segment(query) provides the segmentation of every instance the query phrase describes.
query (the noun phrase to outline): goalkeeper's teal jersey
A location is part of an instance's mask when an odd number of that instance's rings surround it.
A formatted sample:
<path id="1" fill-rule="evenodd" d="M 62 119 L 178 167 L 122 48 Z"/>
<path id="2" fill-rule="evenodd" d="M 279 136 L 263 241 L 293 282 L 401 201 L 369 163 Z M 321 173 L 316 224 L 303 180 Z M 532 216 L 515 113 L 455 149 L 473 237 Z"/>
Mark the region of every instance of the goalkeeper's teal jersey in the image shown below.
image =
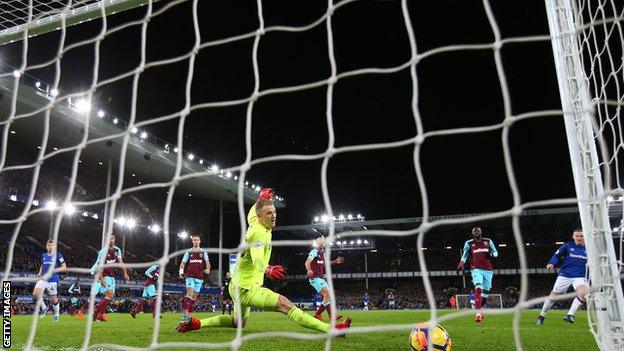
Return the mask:
<path id="1" fill-rule="evenodd" d="M 249 225 L 245 238 L 245 242 L 250 246 L 238 255 L 237 262 L 233 272 L 232 279 L 235 286 L 250 290 L 256 287 L 262 286 L 264 281 L 264 273 L 269 263 L 272 247 L 271 248 L 272 230 L 265 227 L 258 221 L 255 205 L 250 209 L 247 218 Z"/>

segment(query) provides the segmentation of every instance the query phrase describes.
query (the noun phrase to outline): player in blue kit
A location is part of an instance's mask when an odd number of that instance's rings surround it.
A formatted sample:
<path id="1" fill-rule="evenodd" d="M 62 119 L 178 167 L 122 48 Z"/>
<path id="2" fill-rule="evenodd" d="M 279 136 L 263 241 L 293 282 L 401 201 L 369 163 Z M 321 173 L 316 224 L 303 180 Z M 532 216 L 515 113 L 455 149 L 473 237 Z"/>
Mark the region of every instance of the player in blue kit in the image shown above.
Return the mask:
<path id="1" fill-rule="evenodd" d="M 570 323 L 574 323 L 574 316 L 579 307 L 585 302 L 585 295 L 589 288 L 589 284 L 586 278 L 586 269 L 587 259 L 583 233 L 581 229 L 575 229 L 572 235 L 573 240 L 566 243 L 559 248 L 552 257 L 546 267 L 550 271 L 554 271 L 555 266 L 560 262 L 563 261 L 560 271 L 552 291 L 544 303 L 541 311 L 536 323 L 538 326 L 543 324 L 548 311 L 554 303 L 553 299 L 559 294 L 565 294 L 571 285 L 577 293 L 577 295 L 563 321 Z"/>
<path id="2" fill-rule="evenodd" d="M 60 308 L 57 290 L 58 290 L 57 284 L 60 279 L 59 272 L 64 271 L 67 267 L 63 255 L 56 251 L 54 240 L 48 240 L 46 244 L 47 252 L 42 254 L 41 258 L 43 262 L 36 277 L 40 278 L 51 272 L 53 274 L 46 280 L 40 279 L 36 284 L 33 293 L 35 300 L 41 300 L 40 317 L 43 318 L 46 313 L 48 308 L 43 299 L 44 290 L 47 291 L 51 298 L 54 311 L 54 321 L 58 321 L 60 318 Z"/>

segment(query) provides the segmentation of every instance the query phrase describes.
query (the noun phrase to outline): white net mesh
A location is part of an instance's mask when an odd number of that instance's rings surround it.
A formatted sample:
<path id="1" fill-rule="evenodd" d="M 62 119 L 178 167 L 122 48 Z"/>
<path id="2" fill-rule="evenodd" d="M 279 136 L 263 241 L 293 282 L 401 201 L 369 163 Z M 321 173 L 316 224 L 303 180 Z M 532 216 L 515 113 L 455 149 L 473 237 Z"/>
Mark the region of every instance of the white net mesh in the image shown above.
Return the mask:
<path id="1" fill-rule="evenodd" d="M 90 37 L 66 44 L 67 28 L 62 18 L 54 58 L 44 63 L 30 64 L 27 59 L 31 46 L 26 39 L 21 46 L 21 64 L 0 75 L 4 90 L 10 93 L 10 107 L 2 121 L 3 131 L 0 172 L 28 170 L 33 180 L 19 217 L 0 220 L 0 225 L 14 225 L 2 280 L 7 280 L 11 271 L 16 244 L 21 228 L 29 218 L 46 210 L 35 206 L 39 175 L 44 162 L 63 154 L 71 155 L 71 171 L 65 197 L 60 201 L 60 206 L 71 204 L 82 207 L 107 205 L 106 226 L 112 228 L 119 200 L 124 195 L 155 188 L 168 187 L 169 191 L 162 215 L 164 232 L 173 232 L 170 221 L 175 190 L 182 181 L 203 177 L 218 177 L 214 169 L 189 165 L 189 152 L 176 152 L 175 172 L 164 182 L 124 186 L 127 151 L 137 131 L 156 123 L 177 121 L 177 145 L 161 145 L 164 150 L 184 150 L 184 133 L 190 114 L 200 110 L 236 106 L 246 107 L 245 132 L 245 161 L 223 172 L 237 172 L 238 209 L 241 226 L 240 245 L 235 249 L 207 248 L 208 253 L 230 253 L 244 251 L 246 223 L 244 203 L 248 172 L 252 167 L 278 161 L 323 160 L 320 175 L 325 211 L 332 222 L 334 217 L 328 184 L 328 164 L 335 155 L 368 150 L 391 150 L 404 146 L 413 146 L 413 165 L 422 201 L 422 222 L 416 229 L 403 231 L 387 230 L 341 233 L 343 240 L 360 235 L 383 237 L 416 235 L 419 265 L 430 308 L 430 321 L 435 323 L 468 315 L 471 311 L 439 315 L 422 248 L 427 233 L 433 229 L 454 224 L 475 223 L 493 218 L 510 217 L 522 274 L 519 301 L 514 308 L 494 310 L 492 314 L 514 314 L 513 328 L 516 349 L 521 350 L 520 319 L 522 311 L 545 298 L 527 300 L 528 268 L 519 218 L 523 210 L 560 204 L 577 204 L 575 197 L 523 202 L 515 174 L 509 139 L 510 131 L 515 124 L 528 119 L 562 116 L 562 110 L 538 110 L 514 114 L 502 51 L 506 46 L 518 43 L 549 42 L 552 37 L 544 33 L 533 36 L 503 37 L 489 0 L 483 2 L 483 10 L 489 24 L 493 41 L 440 46 L 419 51 L 408 1 L 393 2 L 400 13 L 409 47 L 409 59 L 392 66 L 339 70 L 336 60 L 333 25 L 334 16 L 360 1 L 347 0 L 335 4 L 329 0 L 321 15 L 304 25 L 292 26 L 265 26 L 262 0 L 256 2 L 256 27 L 248 32 L 206 41 L 201 32 L 198 13 L 199 1 L 170 1 L 158 6 L 149 1 L 140 19 L 110 26 L 108 17 L 102 15 Z M 513 205 L 504 210 L 468 218 L 431 220 L 427 183 L 421 164 L 422 147 L 431 139 L 452 135 L 468 134 L 497 132 L 502 141 L 506 176 L 513 196 Z M 614 1 L 580 1 L 576 26 L 579 37 L 586 77 L 596 106 L 595 131 L 601 155 L 600 161 L 605 177 L 605 193 L 615 197 L 622 196 L 621 158 L 624 145 L 620 109 L 624 96 L 620 87 L 624 73 L 622 58 L 622 5 Z M 481 126 L 428 130 L 424 127 L 420 109 L 419 64 L 445 53 L 471 51 L 493 54 L 504 113 L 495 123 Z M 417 133 L 407 138 L 390 142 L 375 142 L 337 147 L 334 125 L 335 96 L 334 88 L 337 83 L 357 76 L 386 75 L 409 70 L 411 80 L 411 114 Z M 329 142 L 324 151 L 316 154 L 286 154 L 253 158 L 252 125 L 258 100 L 316 88 L 325 88 L 325 117 Z M 329 71 L 326 78 L 263 88 L 262 68 L 259 64 L 259 47 L 266 36 L 273 33 L 299 33 L 325 28 Z M 90 102 L 99 91 L 124 80 L 129 81 L 131 101 L 127 125 L 110 116 L 110 122 L 122 128 L 92 139 L 88 133 L 82 133 L 79 142 L 53 150 L 49 140 L 52 115 L 80 98 Z M 196 60 L 203 50 L 252 39 L 251 62 L 253 73 L 251 92 L 240 98 L 194 101 L 192 95 Z M 82 151 L 92 144 L 121 139 L 116 183 L 106 198 L 87 201 L 73 201 Z M 140 77 L 146 72 L 170 65 L 182 65 L 183 106 L 174 111 L 138 121 L 137 103 Z M 185 3 L 190 3 L 193 38 L 190 47 L 175 56 L 152 60 L 148 59 L 148 35 L 151 21 Z M 101 80 L 99 71 L 101 46 L 104 39 L 126 28 L 136 26 L 140 39 L 136 61 L 130 68 Z M 231 341 L 219 343 L 160 342 L 160 320 L 155 318 L 150 348 L 239 348 L 244 342 L 258 338 L 281 337 L 304 339 L 326 339 L 326 350 L 332 349 L 332 337 L 345 332 L 333 329 L 326 335 L 278 332 L 259 333 L 243 335 L 240 326 Z M 43 126 L 39 151 L 35 163 L 6 165 L 11 125 L 25 119 L 40 118 Z M 29 24 L 42 14 L 75 8 L 94 2 L 34 1 L 24 7 L 24 2 L 10 1 L 2 3 L 0 21 L 2 28 L 8 29 Z M 68 94 L 58 88 L 66 71 L 61 62 L 62 55 L 82 47 L 93 47 L 93 63 L 91 76 L 86 88 Z M 26 90 L 21 84 L 37 84 L 28 75 L 32 70 L 51 69 L 51 85 L 36 85 L 36 93 L 46 98 L 39 108 L 24 110 L 19 98 Z M 132 268 L 147 267 L 156 262 L 164 272 L 166 264 L 182 254 L 183 250 L 172 251 L 169 237 L 164 235 L 163 256 L 151 262 L 127 264 Z M 414 323 L 382 326 L 352 327 L 348 333 L 366 333 L 412 329 Z M 123 345 L 91 345 L 92 321 L 88 320 L 82 348 L 132 349 Z M 309 240 L 280 240 L 271 242 L 274 247 L 308 245 Z M 29 337 L 24 348 L 32 350 L 39 320 L 33 316 Z M 57 211 L 51 236 L 57 242 L 63 211 Z M 84 131 L 89 130 L 96 112 L 81 114 Z M 165 274 L 158 281 L 158 301 L 156 315 L 160 313 Z M 331 265 L 326 265 L 333 309 L 335 304 Z M 70 268 L 69 272 L 88 273 L 88 268 Z M 334 226 L 330 226 L 328 241 L 335 241 Z M 13 278 L 14 281 L 35 281 L 35 278 Z M 94 293 L 92 293 L 89 314 L 93 312 Z M 98 9 L 105 15 L 105 6 Z M 330 247 L 326 252 L 328 258 L 331 254 Z"/>

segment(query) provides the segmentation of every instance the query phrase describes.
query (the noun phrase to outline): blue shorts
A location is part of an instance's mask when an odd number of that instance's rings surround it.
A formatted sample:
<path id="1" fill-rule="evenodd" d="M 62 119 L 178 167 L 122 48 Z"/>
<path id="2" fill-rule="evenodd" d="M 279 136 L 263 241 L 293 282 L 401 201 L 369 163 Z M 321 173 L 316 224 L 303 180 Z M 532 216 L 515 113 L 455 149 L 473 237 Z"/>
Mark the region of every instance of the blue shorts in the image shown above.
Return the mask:
<path id="1" fill-rule="evenodd" d="M 489 270 L 476 269 L 472 269 L 471 272 L 474 287 L 481 285 L 482 289 L 483 290 L 487 291 L 491 289 L 492 285 L 493 271 Z"/>
<path id="2" fill-rule="evenodd" d="M 186 288 L 192 288 L 196 293 L 200 293 L 203 283 L 203 281 L 204 280 L 195 278 L 187 277 L 186 280 Z"/>
<path id="3" fill-rule="evenodd" d="M 328 288 L 328 285 L 325 279 L 317 277 L 313 278 L 308 280 L 311 286 L 315 288 L 318 293 L 320 293 L 323 288 Z"/>
<path id="4" fill-rule="evenodd" d="M 156 296 L 156 289 L 154 284 L 144 287 L 142 295 L 143 298 L 152 298 Z"/>
<path id="5" fill-rule="evenodd" d="M 115 278 L 110 276 L 106 276 L 104 277 L 106 285 L 107 286 L 102 286 L 99 280 L 94 284 L 92 286 L 92 290 L 96 290 L 96 294 L 104 294 L 108 291 L 112 291 L 114 294 L 115 290 Z"/>

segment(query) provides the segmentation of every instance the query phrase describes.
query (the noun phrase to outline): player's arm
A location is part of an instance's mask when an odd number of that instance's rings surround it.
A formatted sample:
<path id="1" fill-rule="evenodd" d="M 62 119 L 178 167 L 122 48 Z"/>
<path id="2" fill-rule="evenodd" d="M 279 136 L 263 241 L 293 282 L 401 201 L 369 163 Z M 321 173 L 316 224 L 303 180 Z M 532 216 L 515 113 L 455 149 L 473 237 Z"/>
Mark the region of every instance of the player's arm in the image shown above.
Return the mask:
<path id="1" fill-rule="evenodd" d="M 57 252 L 57 260 L 60 264 L 61 262 L 61 266 L 58 268 L 53 269 L 53 273 L 59 273 L 65 271 L 67 268 L 66 262 L 65 261 L 63 255 Z"/>
<path id="2" fill-rule="evenodd" d="M 462 253 L 462 255 L 459 263 L 457 267 L 458 270 L 462 270 L 464 269 L 464 265 L 468 258 L 470 247 L 468 241 L 466 241 L 463 248 Z"/>
<path id="3" fill-rule="evenodd" d="M 304 264 L 307 272 L 307 276 L 312 279 L 315 275 L 311 267 L 311 263 L 313 259 L 317 256 L 318 252 L 319 251 L 315 248 L 313 248 L 310 252 Z"/>
<path id="4" fill-rule="evenodd" d="M 37 275 L 38 278 L 40 278 L 42 273 L 43 265 L 40 265 Z"/>
<path id="5" fill-rule="evenodd" d="M 258 222 L 257 214 L 256 209 L 256 204 L 254 204 L 249 211 L 247 216 L 247 220 L 249 227 L 253 224 Z M 260 193 L 258 199 L 269 200 L 271 200 L 274 196 L 275 195 L 272 189 L 273 188 L 265 188 L 260 191 Z"/>
<path id="6" fill-rule="evenodd" d="M 181 261 L 179 268 L 179 276 L 180 278 L 184 278 L 184 272 L 185 266 L 189 259 L 189 251 L 187 250 L 184 255 Z"/>
<path id="7" fill-rule="evenodd" d="M 145 271 L 145 275 L 149 278 L 153 278 L 156 276 L 152 273 L 157 269 L 158 266 L 154 265 L 152 265 Z"/>
<path id="8" fill-rule="evenodd" d="M 126 281 L 129 281 L 130 279 L 126 266 L 125 267 L 124 262 L 122 256 L 121 251 L 118 247 L 117 250 L 118 260 L 121 265 L 121 268 L 123 272 L 123 276 Z"/>
<path id="9" fill-rule="evenodd" d="M 105 247 L 98 252 L 98 256 L 95 263 L 93 265 L 90 270 L 91 275 L 95 275 L 97 271 L 98 264 L 103 264 L 106 256 L 106 253 L 108 249 Z M 102 286 L 106 286 L 106 282 L 104 278 L 100 273 L 98 277 L 98 278 Z"/>
<path id="10" fill-rule="evenodd" d="M 554 270 L 555 266 L 559 263 L 560 259 L 564 256 L 567 250 L 567 244 L 568 243 L 564 244 L 556 251 L 555 252 L 549 261 L 546 267 L 547 270 L 552 271 Z"/>
<path id="11" fill-rule="evenodd" d="M 334 260 L 329 262 L 333 265 L 338 264 L 342 264 L 344 263 L 344 259 L 341 255 Z"/>
<path id="12" fill-rule="evenodd" d="M 204 272 L 207 276 L 209 274 L 211 269 L 211 265 L 209 259 L 208 253 L 204 250 L 204 254 L 205 268 Z"/>
<path id="13" fill-rule="evenodd" d="M 493 257 L 498 257 L 498 250 L 497 252 L 496 246 L 492 240 L 490 238 L 489 243 L 491 255 Z"/>

